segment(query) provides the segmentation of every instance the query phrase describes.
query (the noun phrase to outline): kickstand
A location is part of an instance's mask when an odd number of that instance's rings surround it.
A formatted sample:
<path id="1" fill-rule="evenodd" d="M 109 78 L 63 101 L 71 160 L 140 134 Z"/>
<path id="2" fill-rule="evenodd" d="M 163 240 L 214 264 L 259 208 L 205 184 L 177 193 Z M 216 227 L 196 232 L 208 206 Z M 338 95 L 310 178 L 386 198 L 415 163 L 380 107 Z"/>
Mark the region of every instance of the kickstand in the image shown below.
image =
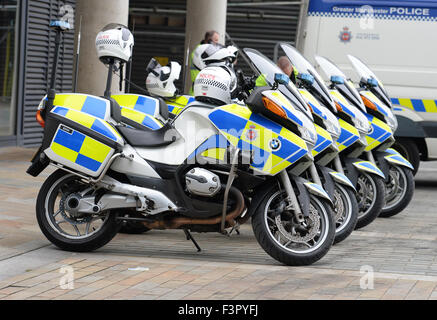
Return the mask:
<path id="1" fill-rule="evenodd" d="M 186 236 L 187 241 L 188 240 L 191 240 L 197 249 L 197 252 L 201 252 L 201 248 L 200 247 L 193 237 L 192 236 L 190 232 L 186 229 L 183 229 Z"/>

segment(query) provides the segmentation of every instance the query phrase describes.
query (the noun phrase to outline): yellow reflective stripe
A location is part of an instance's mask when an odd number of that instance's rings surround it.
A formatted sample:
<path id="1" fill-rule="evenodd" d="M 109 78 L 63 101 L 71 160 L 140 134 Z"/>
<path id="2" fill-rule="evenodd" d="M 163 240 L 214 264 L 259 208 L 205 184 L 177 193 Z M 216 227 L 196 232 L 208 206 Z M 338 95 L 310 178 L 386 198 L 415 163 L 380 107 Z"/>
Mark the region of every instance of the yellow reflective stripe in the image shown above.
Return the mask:
<path id="1" fill-rule="evenodd" d="M 307 146 L 304 140 L 303 139 L 287 129 L 283 127 L 280 132 L 279 135 L 281 136 L 305 150 L 307 150 Z"/>
<path id="2" fill-rule="evenodd" d="M 424 106 L 426 110 L 426 112 L 437 112 L 437 108 L 435 100 L 422 100 Z"/>
<path id="3" fill-rule="evenodd" d="M 75 94 L 56 94 L 54 102 L 55 107 L 56 106 L 61 106 L 80 111 L 82 108 L 87 97 L 87 95 Z"/>
<path id="4" fill-rule="evenodd" d="M 211 148 L 213 149 L 208 149 L 202 152 L 201 154 L 202 156 L 220 160 L 224 160 L 226 149 L 222 148 Z"/>
<path id="5" fill-rule="evenodd" d="M 342 94 L 341 94 L 336 90 L 330 90 L 330 94 L 338 101 L 344 105 L 346 106 L 350 105 L 349 103 Z"/>
<path id="6" fill-rule="evenodd" d="M 265 166 L 263 167 L 263 171 L 266 171 L 273 175 L 283 170 L 289 166 L 291 165 L 291 163 L 273 154 L 271 154 L 267 160 Z"/>
<path id="7" fill-rule="evenodd" d="M 82 125 L 88 128 L 92 128 L 91 127 L 94 122 L 94 121 L 96 118 L 90 115 L 83 113 L 82 112 L 70 109 L 66 114 L 65 117 Z"/>
<path id="8" fill-rule="evenodd" d="M 333 140 L 331 134 L 327 131 L 321 127 L 315 124 L 316 132 L 323 137 L 328 140 L 331 141 Z"/>
<path id="9" fill-rule="evenodd" d="M 50 147 L 53 152 L 59 156 L 68 160 L 74 163 L 75 162 L 78 155 L 78 153 L 55 142 L 52 142 L 52 143 Z"/>
<path id="10" fill-rule="evenodd" d="M 185 106 L 188 102 L 189 98 L 188 98 L 185 96 L 180 96 L 175 99 L 171 101 L 173 102 L 180 105 Z"/>
<path id="11" fill-rule="evenodd" d="M 311 93 L 304 89 L 299 89 L 299 91 L 305 99 L 308 103 L 309 102 L 319 108 L 321 107 L 320 104 L 317 99 L 315 99 L 313 95 Z"/>
<path id="12" fill-rule="evenodd" d="M 288 99 L 284 97 L 284 96 L 281 92 L 277 91 L 273 91 L 275 92 L 271 92 L 271 95 L 278 99 L 280 102 L 282 106 L 286 106 L 289 109 L 294 110 L 294 108 L 293 106 Z"/>
<path id="13" fill-rule="evenodd" d="M 347 122 L 342 119 L 339 119 L 339 123 L 342 128 L 351 133 L 354 135 L 359 136 L 359 132 L 358 129 L 353 126 Z"/>
<path id="14" fill-rule="evenodd" d="M 138 98 L 138 96 L 136 95 L 132 95 L 128 94 L 124 95 L 123 94 L 121 95 L 112 95 L 111 97 L 115 99 L 120 106 L 132 109 L 134 108 L 137 102 Z"/>
<path id="15" fill-rule="evenodd" d="M 397 99 L 399 100 L 399 104 L 403 106 L 407 107 L 413 110 L 414 110 L 414 108 L 410 99 L 401 98 Z"/>
<path id="16" fill-rule="evenodd" d="M 106 158 L 111 149 L 110 147 L 91 138 L 87 136 L 86 136 L 84 140 L 81 148 L 79 152 L 81 154 L 99 162 L 102 163 Z"/>
<path id="17" fill-rule="evenodd" d="M 252 113 L 249 108 L 245 107 L 246 106 L 241 106 L 237 104 L 231 104 L 220 107 L 219 108 L 227 112 L 229 112 L 231 113 L 247 120 L 249 119 Z"/>
<path id="18" fill-rule="evenodd" d="M 239 141 L 239 138 L 222 131 L 220 131 L 232 145 L 237 146 Z"/>
<path id="19" fill-rule="evenodd" d="M 122 117 L 123 116 L 138 123 L 142 123 L 144 119 L 146 116 L 146 114 L 139 112 L 135 110 L 122 107 L 121 110 Z"/>

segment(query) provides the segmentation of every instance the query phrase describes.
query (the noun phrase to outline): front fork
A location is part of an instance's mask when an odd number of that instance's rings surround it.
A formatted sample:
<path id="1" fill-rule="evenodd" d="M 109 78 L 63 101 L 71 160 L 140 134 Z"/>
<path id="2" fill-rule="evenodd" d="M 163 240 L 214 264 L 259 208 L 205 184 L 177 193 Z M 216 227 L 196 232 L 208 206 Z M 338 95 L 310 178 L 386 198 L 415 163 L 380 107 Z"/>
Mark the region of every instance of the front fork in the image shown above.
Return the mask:
<path id="1" fill-rule="evenodd" d="M 287 199 L 289 204 L 290 203 L 291 204 L 294 210 L 296 220 L 300 223 L 305 221 L 300 206 L 293 188 L 288 174 L 286 170 L 283 170 L 280 174 L 281 180 L 287 194 Z"/>

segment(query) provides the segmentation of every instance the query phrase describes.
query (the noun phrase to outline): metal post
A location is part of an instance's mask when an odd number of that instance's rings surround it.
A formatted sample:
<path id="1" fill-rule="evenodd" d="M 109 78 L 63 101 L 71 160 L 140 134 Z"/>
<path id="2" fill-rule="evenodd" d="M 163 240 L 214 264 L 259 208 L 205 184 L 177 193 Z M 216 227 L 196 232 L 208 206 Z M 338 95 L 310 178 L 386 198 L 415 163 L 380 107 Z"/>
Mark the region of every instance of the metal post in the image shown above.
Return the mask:
<path id="1" fill-rule="evenodd" d="M 47 102 L 45 110 L 46 115 L 50 111 L 53 105 L 54 100 L 56 93 L 55 84 L 56 86 L 56 77 L 58 62 L 59 55 L 59 51 L 61 40 L 61 32 L 60 30 L 56 30 L 55 43 L 55 48 L 53 61 L 51 77 L 48 91 L 47 96 Z"/>

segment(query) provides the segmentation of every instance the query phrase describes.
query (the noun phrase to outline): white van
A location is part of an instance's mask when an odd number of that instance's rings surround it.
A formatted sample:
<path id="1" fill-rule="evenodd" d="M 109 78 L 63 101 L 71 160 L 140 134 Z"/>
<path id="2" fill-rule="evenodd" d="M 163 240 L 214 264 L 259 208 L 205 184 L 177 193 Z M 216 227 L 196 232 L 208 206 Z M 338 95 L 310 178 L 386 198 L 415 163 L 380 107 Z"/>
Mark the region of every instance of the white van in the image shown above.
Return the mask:
<path id="1" fill-rule="evenodd" d="M 309 0 L 301 21 L 298 34 L 297 48 L 313 63 L 315 54 L 328 57 L 341 68 L 354 80 L 359 81 L 347 58 L 347 54 L 351 54 L 359 58 L 367 64 L 383 83 L 392 99 L 399 126 L 395 134 L 397 141 L 395 148 L 409 159 L 417 169 L 420 161 L 437 160 L 437 2 L 428 0 L 410 1 L 401 0 L 395 1 L 386 1 L 380 0 L 362 1 Z"/>

